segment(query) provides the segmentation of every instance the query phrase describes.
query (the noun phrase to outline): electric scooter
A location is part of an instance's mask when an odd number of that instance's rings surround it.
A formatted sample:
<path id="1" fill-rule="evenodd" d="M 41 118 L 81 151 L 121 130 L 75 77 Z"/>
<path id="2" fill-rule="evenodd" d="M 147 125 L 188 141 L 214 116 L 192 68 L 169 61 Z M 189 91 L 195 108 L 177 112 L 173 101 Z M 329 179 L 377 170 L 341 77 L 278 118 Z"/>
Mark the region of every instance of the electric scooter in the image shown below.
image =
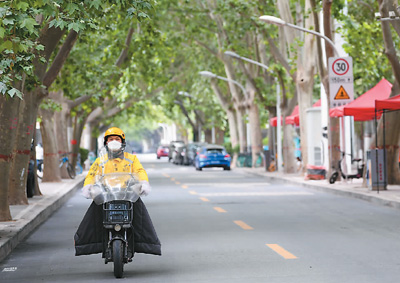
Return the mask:
<path id="1" fill-rule="evenodd" d="M 139 198 L 141 185 L 137 177 L 129 173 L 111 173 L 102 175 L 90 190 L 90 196 L 97 205 L 103 205 L 103 256 L 106 264 L 113 261 L 114 269 L 114 277 L 119 278 L 123 277 L 124 264 L 132 261 L 134 249 L 134 228 L 132 224 L 133 218 L 133 205 Z"/>
<path id="2" fill-rule="evenodd" d="M 358 179 L 363 177 L 364 164 L 362 163 L 360 166 L 359 161 L 360 163 L 361 159 L 352 159 L 352 163 L 355 162 L 357 162 L 357 173 L 355 174 L 347 174 L 347 175 L 343 172 L 341 164 L 345 156 L 345 154 L 344 152 L 340 152 L 342 153 L 342 158 L 339 160 L 338 165 L 338 172 L 337 170 L 333 172 L 329 180 L 330 185 L 331 184 L 334 184 L 336 181 L 339 175 L 339 173 L 341 174 L 342 178 L 347 180 L 350 179 Z"/>

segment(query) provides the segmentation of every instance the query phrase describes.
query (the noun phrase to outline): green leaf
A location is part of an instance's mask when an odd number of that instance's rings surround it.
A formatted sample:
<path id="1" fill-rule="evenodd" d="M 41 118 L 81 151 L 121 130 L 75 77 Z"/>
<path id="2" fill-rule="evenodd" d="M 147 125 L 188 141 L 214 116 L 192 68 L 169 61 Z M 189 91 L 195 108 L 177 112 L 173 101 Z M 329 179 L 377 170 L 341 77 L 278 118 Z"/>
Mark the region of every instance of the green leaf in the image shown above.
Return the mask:
<path id="1" fill-rule="evenodd" d="M 90 1 L 90 7 L 93 7 L 98 10 L 102 3 L 102 1 L 100 0 L 94 0 Z"/>
<path id="2" fill-rule="evenodd" d="M 12 49 L 13 46 L 11 41 L 7 40 L 9 41 L 6 41 L 2 44 L 0 46 L 0 52 L 1 52 L 6 49 Z"/>
<path id="3" fill-rule="evenodd" d="M 1 27 L 0 28 L 0 38 L 3 38 L 4 37 L 5 29 Z"/>
<path id="4" fill-rule="evenodd" d="M 72 29 L 78 33 L 80 30 L 84 30 L 85 28 L 85 26 L 83 24 L 75 22 L 76 23 L 70 23 L 68 26 L 68 30 L 71 30 Z"/>
<path id="5" fill-rule="evenodd" d="M 35 30 L 35 25 L 37 25 L 36 21 L 34 19 L 30 18 L 26 18 L 22 21 L 21 26 L 22 27 L 26 27 L 30 33 L 33 33 Z"/>
<path id="6" fill-rule="evenodd" d="M 10 19 L 6 18 L 4 19 L 3 20 L 3 24 L 6 25 L 13 25 L 14 23 L 14 19 L 12 18 Z"/>
<path id="7" fill-rule="evenodd" d="M 68 3 L 66 7 L 66 10 L 71 14 L 72 14 L 76 11 L 79 11 L 79 6 L 75 4 L 71 3 Z"/>
<path id="8" fill-rule="evenodd" d="M 25 2 L 20 2 L 16 4 L 17 9 L 20 10 L 25 11 L 29 8 L 29 4 Z"/>
<path id="9" fill-rule="evenodd" d="M 0 82 L 0 94 L 1 92 L 4 96 L 5 92 L 6 94 L 7 88 L 6 84 L 2 83 L 4 82 Z"/>
<path id="10" fill-rule="evenodd" d="M 11 88 L 7 93 L 11 96 L 9 97 L 14 97 L 15 95 L 20 98 L 22 99 L 22 95 L 23 96 L 21 92 L 17 89 L 15 88 Z"/>
<path id="11" fill-rule="evenodd" d="M 35 46 L 35 49 L 39 51 L 41 51 L 45 49 L 43 45 L 42 44 L 38 44 L 40 45 Z"/>

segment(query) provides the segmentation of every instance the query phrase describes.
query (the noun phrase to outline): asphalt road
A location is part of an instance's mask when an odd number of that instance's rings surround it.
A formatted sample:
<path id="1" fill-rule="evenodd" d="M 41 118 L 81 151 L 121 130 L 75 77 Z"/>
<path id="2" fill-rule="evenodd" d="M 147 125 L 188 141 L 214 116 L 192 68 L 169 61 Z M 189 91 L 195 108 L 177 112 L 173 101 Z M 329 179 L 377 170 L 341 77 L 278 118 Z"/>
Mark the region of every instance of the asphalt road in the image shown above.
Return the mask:
<path id="1" fill-rule="evenodd" d="M 269 183 L 265 178 L 237 170 L 205 169 L 200 172 L 191 167 L 169 164 L 166 159 L 156 160 L 155 156 L 141 155 L 141 160 L 148 173 L 153 190 L 151 194 L 143 199 L 148 209 L 162 244 L 162 256 L 136 254 L 132 263 L 125 266 L 124 277 L 121 281 L 149 282 L 300 282 L 312 283 L 331 282 L 397 282 L 400 277 L 400 229 L 399 210 L 376 205 L 360 200 L 278 183 Z M 74 257 L 73 236 L 90 202 L 77 194 L 13 251 L 10 256 L 0 263 L 0 282 L 108 282 L 114 279 L 111 262 L 106 266 L 100 254 Z"/>

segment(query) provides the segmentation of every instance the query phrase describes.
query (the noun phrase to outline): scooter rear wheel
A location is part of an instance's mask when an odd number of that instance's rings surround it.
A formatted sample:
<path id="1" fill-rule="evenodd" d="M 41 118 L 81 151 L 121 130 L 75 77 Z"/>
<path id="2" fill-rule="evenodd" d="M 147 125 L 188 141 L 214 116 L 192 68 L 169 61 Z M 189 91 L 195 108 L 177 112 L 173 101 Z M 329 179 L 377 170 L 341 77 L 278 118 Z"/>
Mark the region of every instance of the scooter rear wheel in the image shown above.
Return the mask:
<path id="1" fill-rule="evenodd" d="M 330 185 L 331 184 L 334 184 L 336 181 L 338 177 L 338 172 L 334 172 L 331 176 L 329 180 Z"/>
<path id="2" fill-rule="evenodd" d="M 124 265 L 123 256 L 124 246 L 122 240 L 114 240 L 112 245 L 113 249 L 112 252 L 114 267 L 114 276 L 117 278 L 122 278 L 123 274 L 123 269 Z"/>

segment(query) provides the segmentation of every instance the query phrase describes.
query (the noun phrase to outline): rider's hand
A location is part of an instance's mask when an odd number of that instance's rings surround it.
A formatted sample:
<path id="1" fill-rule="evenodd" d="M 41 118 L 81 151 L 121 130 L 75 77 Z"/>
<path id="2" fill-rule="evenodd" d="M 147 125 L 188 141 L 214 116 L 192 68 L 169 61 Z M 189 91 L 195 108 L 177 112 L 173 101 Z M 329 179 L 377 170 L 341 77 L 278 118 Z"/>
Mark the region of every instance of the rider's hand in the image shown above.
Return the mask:
<path id="1" fill-rule="evenodd" d="M 90 199 L 91 197 L 91 192 L 90 194 L 93 185 L 92 184 L 88 184 L 90 185 L 87 185 L 82 188 L 82 192 L 81 193 L 85 198 Z"/>
<path id="2" fill-rule="evenodd" d="M 146 196 L 150 193 L 151 189 L 151 188 L 148 181 L 141 181 L 141 184 L 140 195 L 142 195 Z"/>

